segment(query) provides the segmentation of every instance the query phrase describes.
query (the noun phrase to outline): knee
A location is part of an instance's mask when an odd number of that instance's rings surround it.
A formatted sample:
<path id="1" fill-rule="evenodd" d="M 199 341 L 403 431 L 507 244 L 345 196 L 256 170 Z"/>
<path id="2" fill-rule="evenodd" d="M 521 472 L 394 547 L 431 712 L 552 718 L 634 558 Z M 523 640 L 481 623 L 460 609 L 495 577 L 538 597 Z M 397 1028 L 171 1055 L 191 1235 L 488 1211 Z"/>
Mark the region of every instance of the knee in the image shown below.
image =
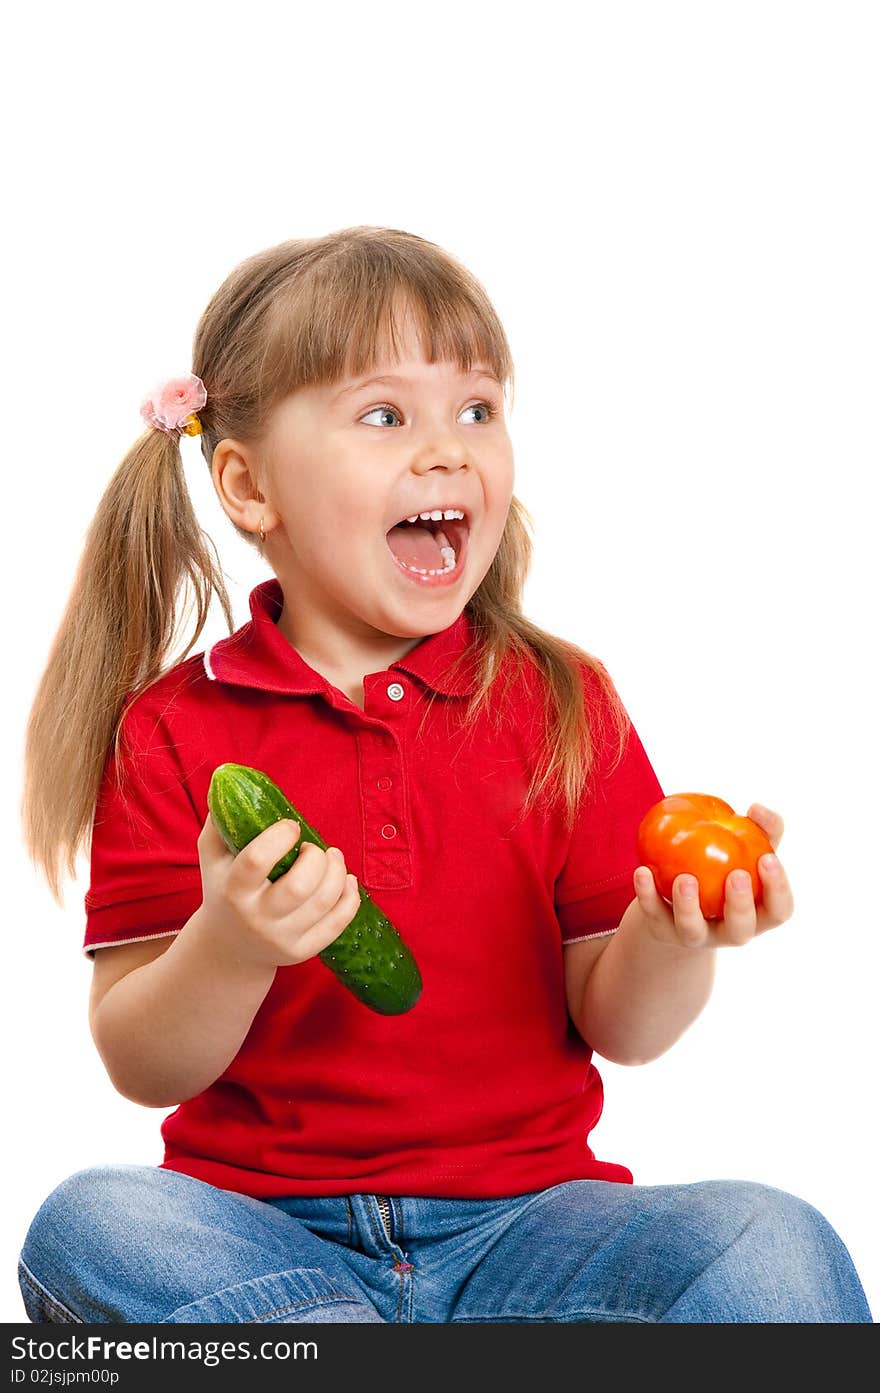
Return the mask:
<path id="1" fill-rule="evenodd" d="M 838 1262 L 848 1255 L 840 1237 L 830 1223 L 815 1207 L 792 1193 L 759 1182 L 739 1181 L 705 1182 L 703 1199 L 721 1222 L 722 1235 L 727 1243 L 741 1242 L 743 1246 L 759 1249 L 774 1261 L 792 1268 L 799 1264 L 814 1271 L 816 1267 Z"/>
<path id="2" fill-rule="evenodd" d="M 30 1223 L 21 1253 L 22 1260 L 30 1266 L 29 1258 L 36 1257 L 41 1250 L 55 1252 L 67 1248 L 78 1252 L 84 1244 L 92 1244 L 97 1229 L 107 1225 L 109 1215 L 122 1220 L 129 1208 L 125 1196 L 135 1193 L 137 1176 L 143 1173 L 144 1167 L 120 1164 L 89 1167 L 74 1173 L 59 1183 L 44 1200 Z"/>
<path id="3" fill-rule="evenodd" d="M 813 1206 L 789 1192 L 754 1182 L 718 1181 L 694 1187 L 704 1258 L 703 1270 L 714 1304 L 709 1309 L 727 1311 L 723 1319 L 806 1321 L 868 1321 L 872 1319 L 861 1284 L 847 1248 L 828 1220 Z M 678 1318 L 684 1319 L 691 1296 L 682 1297 Z"/>

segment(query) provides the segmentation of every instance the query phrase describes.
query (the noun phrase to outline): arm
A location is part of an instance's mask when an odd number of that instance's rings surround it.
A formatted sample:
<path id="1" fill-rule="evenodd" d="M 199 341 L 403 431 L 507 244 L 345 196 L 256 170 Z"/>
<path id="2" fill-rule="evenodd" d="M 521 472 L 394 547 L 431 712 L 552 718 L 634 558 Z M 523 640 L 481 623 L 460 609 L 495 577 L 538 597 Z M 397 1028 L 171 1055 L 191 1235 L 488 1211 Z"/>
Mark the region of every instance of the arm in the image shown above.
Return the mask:
<path id="1" fill-rule="evenodd" d="M 217 949 L 202 904 L 162 953 L 114 982 L 89 1012 L 93 1038 L 115 1088 L 130 1100 L 149 1107 L 170 1107 L 202 1091 L 221 1075 L 237 1053 L 275 976 L 275 967 L 242 962 Z M 116 951 L 102 948 L 98 955 Z"/>
<path id="2" fill-rule="evenodd" d="M 236 855 L 226 847 L 209 811 L 197 842 L 203 885 L 203 901 L 161 956 L 139 962 L 111 985 L 101 999 L 94 998 L 90 1012 L 93 1037 L 116 1089 L 133 1101 L 156 1107 L 172 1106 L 201 1092 L 223 1073 L 240 1048 L 280 966 L 304 962 L 328 947 L 352 920 L 360 904 L 356 877 L 347 873 L 341 850 L 306 843 L 292 868 L 273 884 L 268 878 L 270 870 L 299 835 L 299 825 L 283 820 L 269 825 Z M 154 945 L 143 945 L 152 956 Z"/>
<path id="3" fill-rule="evenodd" d="M 698 951 L 672 943 L 659 942 L 653 937 L 647 916 L 636 897 L 627 909 L 616 932 L 608 940 L 586 979 L 579 1013 L 575 1023 L 581 1035 L 603 1057 L 618 1064 L 633 1065 L 649 1062 L 669 1049 L 700 1013 L 711 995 L 716 955 L 714 947 Z"/>
<path id="4" fill-rule="evenodd" d="M 650 871 L 640 866 L 633 877 L 636 896 L 624 913 L 619 926 L 589 970 L 574 1021 L 581 1035 L 598 1052 L 616 1064 L 648 1063 L 669 1049 L 701 1012 L 709 998 L 713 982 L 717 947 L 743 945 L 757 934 L 783 923 L 793 912 L 793 895 L 783 867 L 760 858 L 757 865 L 762 884 L 762 904 L 755 906 L 750 879 L 742 890 L 727 877 L 723 921 L 705 921 L 696 894 L 687 895 L 688 883 L 697 884 L 693 876 L 680 875 L 674 880 L 672 907 L 659 896 Z M 747 814 L 764 828 L 774 849 L 782 836 L 783 824 L 781 816 L 752 804 Z"/>

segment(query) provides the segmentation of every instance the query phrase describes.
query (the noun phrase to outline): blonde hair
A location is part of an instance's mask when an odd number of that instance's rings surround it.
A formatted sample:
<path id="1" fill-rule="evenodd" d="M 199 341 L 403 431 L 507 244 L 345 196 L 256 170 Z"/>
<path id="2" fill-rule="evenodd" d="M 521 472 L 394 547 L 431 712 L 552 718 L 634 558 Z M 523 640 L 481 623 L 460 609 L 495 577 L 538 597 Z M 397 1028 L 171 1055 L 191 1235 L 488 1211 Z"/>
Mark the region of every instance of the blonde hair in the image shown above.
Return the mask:
<path id="1" fill-rule="evenodd" d="M 230 634 L 235 631 L 230 603 L 214 545 L 199 526 L 185 480 L 177 435 L 148 428 L 125 455 L 110 481 L 88 530 L 78 571 L 33 702 L 26 730 L 22 816 L 26 848 L 61 904 L 61 865 L 74 877 L 76 853 L 89 850 L 95 807 L 111 740 L 118 759 L 123 709 L 163 674 L 178 624 L 180 586 L 188 581 L 195 595 L 195 629 L 177 663 L 186 658 L 205 626 L 213 591 L 219 598 Z M 413 312 L 428 361 L 451 360 L 467 373 L 475 362 L 486 362 L 502 384 L 513 383 L 513 364 L 505 333 L 482 286 L 459 262 L 435 244 L 399 229 L 359 226 L 317 238 L 288 240 L 238 264 L 210 299 L 194 334 L 192 371 L 206 384 L 207 402 L 201 413 L 201 449 L 210 470 L 215 446 L 226 437 L 259 444 L 275 405 L 302 385 L 330 383 L 372 371 L 388 348 L 396 360 L 395 318 L 401 304 Z M 523 811 L 545 794 L 564 796 L 569 827 L 596 756 L 595 717 L 607 712 L 622 757 L 629 720 L 603 664 L 576 645 L 542 630 L 522 614 L 522 591 L 531 563 L 530 515 L 514 495 L 497 554 L 467 606 L 479 652 L 478 687 L 465 713 L 466 724 L 479 712 L 506 656 L 531 661 L 544 676 L 545 765 L 532 779 Z M 232 523 L 248 545 L 259 546 L 254 534 Z"/>

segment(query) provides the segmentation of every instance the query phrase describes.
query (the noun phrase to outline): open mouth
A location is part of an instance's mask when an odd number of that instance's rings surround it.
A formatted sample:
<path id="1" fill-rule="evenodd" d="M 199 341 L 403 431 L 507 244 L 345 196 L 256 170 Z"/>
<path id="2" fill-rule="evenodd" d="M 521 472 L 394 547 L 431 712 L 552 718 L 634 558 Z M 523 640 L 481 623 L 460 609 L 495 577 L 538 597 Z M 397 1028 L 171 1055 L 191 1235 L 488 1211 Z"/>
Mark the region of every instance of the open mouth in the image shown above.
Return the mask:
<path id="1" fill-rule="evenodd" d="M 463 508 L 455 511 L 465 512 L 464 519 L 420 519 L 413 524 L 403 518 L 386 533 L 386 542 L 396 560 L 409 571 L 426 576 L 450 574 L 459 567 L 466 544 L 469 531 L 469 517 Z"/>

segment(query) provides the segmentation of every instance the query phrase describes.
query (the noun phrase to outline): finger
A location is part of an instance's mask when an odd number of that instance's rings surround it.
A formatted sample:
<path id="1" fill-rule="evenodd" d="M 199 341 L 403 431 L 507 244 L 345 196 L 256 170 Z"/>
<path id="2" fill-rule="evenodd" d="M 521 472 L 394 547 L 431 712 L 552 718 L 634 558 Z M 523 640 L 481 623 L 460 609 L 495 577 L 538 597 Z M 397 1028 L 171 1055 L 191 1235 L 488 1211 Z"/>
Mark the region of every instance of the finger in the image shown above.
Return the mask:
<path id="1" fill-rule="evenodd" d="M 739 869 L 729 872 L 725 882 L 723 919 L 717 928 L 717 940 L 720 946 L 742 946 L 755 936 L 757 920 L 751 877 L 747 871 Z"/>
<path id="2" fill-rule="evenodd" d="M 278 861 L 282 859 L 296 844 L 300 835 L 299 825 L 288 819 L 282 819 L 265 828 L 237 854 L 229 873 L 231 887 L 245 883 L 251 888 L 265 880 Z"/>
<path id="3" fill-rule="evenodd" d="M 306 842 L 302 847 L 296 861 L 286 874 L 276 880 L 267 891 L 270 905 L 275 904 L 281 914 L 289 913 L 292 906 L 307 903 L 323 883 L 328 869 L 327 853 L 314 843 Z"/>
<path id="4" fill-rule="evenodd" d="M 345 880 L 346 869 L 343 855 L 339 848 L 329 847 L 325 850 L 308 841 L 303 847 L 293 867 L 267 890 L 267 909 L 282 916 L 290 914 L 292 909 L 304 908 L 304 917 L 313 920 L 327 912 L 336 904 Z"/>
<path id="5" fill-rule="evenodd" d="M 757 932 L 762 932 L 769 928 L 776 927 L 792 917 L 794 910 L 794 897 L 787 875 L 781 863 L 775 855 L 764 855 L 757 862 L 758 871 L 762 886 L 762 902 L 757 911 Z"/>
<path id="6" fill-rule="evenodd" d="M 650 917 L 660 917 L 666 908 L 665 904 L 657 889 L 653 874 L 649 867 L 639 866 L 634 873 L 633 885 L 636 896 L 643 911 Z"/>
<path id="7" fill-rule="evenodd" d="M 209 810 L 197 840 L 197 846 L 200 862 L 206 865 L 221 860 L 226 860 L 234 857 L 236 853 L 228 848 Z"/>
<path id="8" fill-rule="evenodd" d="M 765 831 L 774 850 L 780 841 L 784 830 L 784 821 L 780 814 L 758 803 L 753 803 L 748 810 L 747 816 Z"/>
<path id="9" fill-rule="evenodd" d="M 299 938 L 299 949 L 307 956 L 312 956 L 322 951 L 334 942 L 353 920 L 360 906 L 360 894 L 356 876 L 346 873 L 339 895 L 330 909 Z"/>
<path id="10" fill-rule="evenodd" d="M 662 940 L 697 946 L 704 940 L 706 931 L 705 924 L 699 911 L 697 916 L 702 926 L 698 934 L 690 918 L 685 926 L 683 938 L 680 928 L 679 917 L 676 912 L 676 905 L 681 898 L 681 881 L 688 878 L 696 884 L 693 877 L 678 877 L 673 884 L 673 907 L 659 893 L 652 873 L 648 867 L 638 867 L 634 876 L 634 885 L 640 908 L 645 916 L 650 920 L 655 937 Z M 683 917 L 688 918 L 689 902 L 683 913 Z"/>
<path id="11" fill-rule="evenodd" d="M 679 874 L 673 882 L 673 909 L 675 929 L 679 941 L 685 946 L 699 947 L 706 943 L 710 935 L 710 928 L 704 917 L 700 903 L 698 881 L 693 875 Z"/>

